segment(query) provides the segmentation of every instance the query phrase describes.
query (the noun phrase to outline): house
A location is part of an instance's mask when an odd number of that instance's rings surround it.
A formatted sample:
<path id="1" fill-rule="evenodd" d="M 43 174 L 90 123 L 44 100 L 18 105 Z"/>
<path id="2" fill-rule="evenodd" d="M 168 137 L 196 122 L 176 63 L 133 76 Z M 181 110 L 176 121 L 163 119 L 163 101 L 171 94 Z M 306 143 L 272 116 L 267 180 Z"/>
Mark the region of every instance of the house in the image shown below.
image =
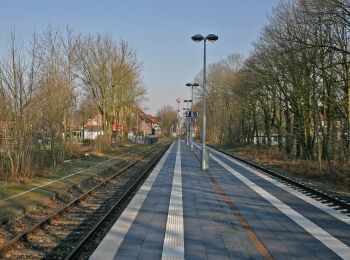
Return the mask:
<path id="1" fill-rule="evenodd" d="M 121 121 L 120 120 L 119 125 L 115 119 L 111 127 L 112 127 L 113 133 L 121 133 L 121 137 L 125 132 L 128 136 L 135 135 L 144 135 L 148 136 L 153 135 L 161 136 L 161 129 L 159 125 L 160 119 L 148 114 L 147 114 L 140 109 L 136 107 L 133 111 L 133 115 L 131 120 L 127 122 Z M 93 117 L 85 122 L 83 129 L 83 139 L 96 139 L 98 135 L 103 135 L 102 115 L 98 114 Z"/>
<path id="2" fill-rule="evenodd" d="M 160 119 L 151 115 L 147 114 L 140 109 L 136 108 L 134 112 L 136 116 L 136 122 L 132 125 L 131 129 L 135 131 L 135 135 L 136 134 L 141 132 L 146 134 L 144 135 L 157 135 L 161 134 L 161 129 L 159 125 L 159 123 Z"/>
<path id="3" fill-rule="evenodd" d="M 262 144 L 267 144 L 268 142 L 268 138 L 266 133 L 265 132 L 261 132 L 259 131 L 258 135 L 259 143 Z M 274 146 L 279 144 L 278 134 L 274 133 L 272 133 L 271 136 L 271 145 Z M 257 137 L 255 133 L 254 132 L 253 143 L 253 144 L 257 144 Z M 282 137 L 282 142 L 285 142 L 285 137 Z"/>
<path id="4" fill-rule="evenodd" d="M 92 140 L 96 139 L 98 135 L 103 135 L 102 119 L 102 115 L 98 114 L 87 120 L 84 125 L 83 130 L 83 139 L 87 139 Z"/>
<path id="5" fill-rule="evenodd" d="M 145 113 L 140 113 L 139 116 L 139 131 L 143 131 L 145 134 L 146 135 L 150 135 L 154 134 L 152 132 L 153 125 L 156 121 L 155 120 L 152 116 Z"/>

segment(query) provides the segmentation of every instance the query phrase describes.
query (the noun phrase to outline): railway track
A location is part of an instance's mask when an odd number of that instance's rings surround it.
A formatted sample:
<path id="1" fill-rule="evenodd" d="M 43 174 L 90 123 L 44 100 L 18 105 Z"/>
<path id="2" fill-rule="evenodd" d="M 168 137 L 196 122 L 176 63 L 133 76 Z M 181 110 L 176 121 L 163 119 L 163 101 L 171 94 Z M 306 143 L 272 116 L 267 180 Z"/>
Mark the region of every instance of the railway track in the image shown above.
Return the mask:
<path id="1" fill-rule="evenodd" d="M 122 207 L 123 203 L 129 199 L 132 193 L 147 175 L 170 145 L 166 145 L 164 149 L 147 151 L 139 154 L 139 158 L 126 165 L 119 165 L 111 170 L 108 174 L 101 176 L 97 176 L 94 180 L 90 180 L 88 191 L 80 192 L 78 190 L 68 195 L 74 198 L 46 217 L 25 230 L 0 246 L 0 259 L 66 259 L 77 258 L 84 246 L 101 227 L 108 218 Z"/>
<path id="2" fill-rule="evenodd" d="M 322 189 L 316 188 L 306 184 L 300 181 L 293 179 L 261 166 L 233 155 L 222 150 L 216 147 L 211 145 L 206 145 L 213 149 L 221 152 L 237 160 L 246 164 L 263 172 L 285 184 L 303 193 L 304 194 L 332 207 L 346 215 L 350 216 L 350 199 L 341 198 L 343 197 L 340 194 Z"/>

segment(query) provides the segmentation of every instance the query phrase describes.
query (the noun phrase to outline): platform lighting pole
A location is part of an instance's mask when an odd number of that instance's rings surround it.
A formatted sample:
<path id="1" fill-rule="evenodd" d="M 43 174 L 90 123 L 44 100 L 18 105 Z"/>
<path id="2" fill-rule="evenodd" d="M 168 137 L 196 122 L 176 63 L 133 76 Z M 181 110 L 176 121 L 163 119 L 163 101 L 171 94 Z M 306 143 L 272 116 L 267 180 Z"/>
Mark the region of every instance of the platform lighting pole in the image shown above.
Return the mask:
<path id="1" fill-rule="evenodd" d="M 189 143 L 189 136 L 188 123 L 188 119 L 186 115 L 184 122 L 185 131 L 186 137 L 186 144 L 188 147 Z M 183 109 L 185 112 L 185 114 L 188 110 L 188 105 L 187 103 L 187 108 L 183 108 Z M 188 100 L 184 100 L 184 103 L 190 102 Z"/>
<path id="2" fill-rule="evenodd" d="M 187 139 L 186 145 L 189 146 L 190 144 L 190 120 L 187 116 L 186 118 L 186 138 L 187 136 L 186 141 Z M 187 103 L 187 106 L 186 111 L 189 111 L 189 107 L 188 103 L 193 101 L 191 100 L 185 100 L 183 101 Z"/>
<path id="3" fill-rule="evenodd" d="M 193 118 L 191 115 L 190 122 L 190 143 L 191 151 L 193 151 Z M 196 87 L 200 85 L 197 83 L 187 83 L 186 86 L 191 87 L 191 113 L 193 113 L 193 88 L 194 86 Z"/>
<path id="4" fill-rule="evenodd" d="M 182 113 L 183 117 L 182 115 L 183 120 L 181 121 L 183 121 L 181 127 L 181 135 L 183 136 L 185 133 L 185 126 L 184 128 L 185 124 L 185 118 L 186 118 L 184 114 L 185 113 L 186 109 L 184 106 L 182 109 L 184 112 Z"/>
<path id="5" fill-rule="evenodd" d="M 202 107 L 202 147 L 201 166 L 201 170 L 205 170 L 209 168 L 209 157 L 205 142 L 206 138 L 206 41 L 214 42 L 218 40 L 218 36 L 213 34 L 210 34 L 205 37 L 201 34 L 197 34 L 191 37 L 191 39 L 195 42 L 199 42 L 204 41 L 204 56 L 203 77 L 203 86 Z"/>

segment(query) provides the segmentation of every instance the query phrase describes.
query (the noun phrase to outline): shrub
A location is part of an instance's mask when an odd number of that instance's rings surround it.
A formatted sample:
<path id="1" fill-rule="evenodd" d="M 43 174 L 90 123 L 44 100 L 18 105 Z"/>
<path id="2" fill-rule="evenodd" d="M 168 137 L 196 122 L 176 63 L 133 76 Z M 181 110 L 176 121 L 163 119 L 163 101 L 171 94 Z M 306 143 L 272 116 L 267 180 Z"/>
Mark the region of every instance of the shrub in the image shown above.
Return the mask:
<path id="1" fill-rule="evenodd" d="M 99 152 L 103 152 L 108 151 L 111 146 L 111 135 L 109 134 L 105 134 L 98 136 L 94 141 L 94 150 Z"/>

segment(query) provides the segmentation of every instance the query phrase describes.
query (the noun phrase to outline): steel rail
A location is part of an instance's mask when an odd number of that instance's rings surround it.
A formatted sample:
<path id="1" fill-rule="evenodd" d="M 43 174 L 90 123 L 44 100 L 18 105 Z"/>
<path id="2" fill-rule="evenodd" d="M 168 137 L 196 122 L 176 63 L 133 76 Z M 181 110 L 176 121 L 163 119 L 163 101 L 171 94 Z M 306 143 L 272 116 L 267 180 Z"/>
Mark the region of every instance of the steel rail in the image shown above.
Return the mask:
<path id="1" fill-rule="evenodd" d="M 90 238 L 96 233 L 97 233 L 103 224 L 110 216 L 112 212 L 128 199 L 147 174 L 154 168 L 157 163 L 168 149 L 172 143 L 168 143 L 163 149 L 157 156 L 156 158 L 151 161 L 148 165 L 142 172 L 142 173 L 137 179 L 124 193 L 121 197 L 112 207 L 102 218 L 78 244 L 65 259 L 67 260 L 71 259 L 75 259 L 78 257 L 79 253 L 86 243 L 88 243 Z"/>
<path id="2" fill-rule="evenodd" d="M 124 167 L 116 173 L 94 187 L 77 198 L 62 207 L 45 218 L 33 226 L 20 233 L 15 237 L 0 246 L 0 255 L 7 250 L 9 250 L 14 244 L 23 239 L 28 235 L 32 233 L 39 228 L 47 223 L 50 223 L 51 220 L 67 210 L 68 209 L 92 193 L 108 183 L 113 179 L 133 166 L 138 162 L 152 153 L 154 152 L 152 151 L 151 151 L 137 159 L 131 163 Z M 144 152 L 144 150 L 134 155 L 136 156 Z"/>
<path id="3" fill-rule="evenodd" d="M 339 198 L 330 195 L 325 193 L 322 191 L 306 185 L 306 184 L 301 183 L 293 179 L 282 175 L 271 170 L 265 168 L 256 164 L 238 157 L 220 149 L 212 145 L 208 145 L 209 147 L 213 149 L 221 152 L 226 155 L 231 157 L 252 167 L 257 169 L 274 177 L 299 188 L 316 196 L 325 200 L 329 203 L 331 203 L 335 205 L 333 206 L 338 206 L 350 212 L 350 203 L 347 202 Z"/>

